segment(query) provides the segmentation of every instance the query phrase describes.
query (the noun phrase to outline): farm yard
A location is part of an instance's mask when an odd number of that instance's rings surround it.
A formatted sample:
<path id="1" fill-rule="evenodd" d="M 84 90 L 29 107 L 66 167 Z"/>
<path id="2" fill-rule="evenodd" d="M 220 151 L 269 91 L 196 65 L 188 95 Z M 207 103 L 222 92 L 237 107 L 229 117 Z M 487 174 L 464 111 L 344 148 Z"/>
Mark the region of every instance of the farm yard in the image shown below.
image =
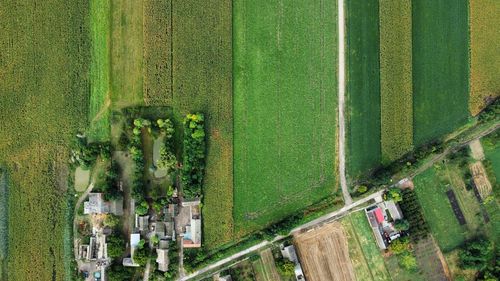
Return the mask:
<path id="1" fill-rule="evenodd" d="M 65 247 L 63 241 L 68 241 L 67 222 L 66 216 L 68 209 L 66 191 L 68 174 L 69 144 L 77 131 L 86 129 L 89 116 L 89 59 L 91 54 L 89 43 L 90 29 L 88 4 L 83 1 L 8 1 L 0 1 L 0 50 L 0 80 L 0 162 L 5 165 L 9 175 L 8 245 L 9 255 L 7 268 L 9 280 L 68 280 L 71 276 L 67 269 L 71 269 L 71 247 Z"/>
<path id="2" fill-rule="evenodd" d="M 347 83 L 347 119 L 349 123 L 347 130 L 347 157 L 346 161 L 349 175 L 354 178 L 379 165 L 381 158 L 381 124 L 380 113 L 381 107 L 379 61 L 379 7 L 378 0 L 369 0 L 365 1 L 346 1 L 347 25 L 346 51 Z"/>
<path id="3" fill-rule="evenodd" d="M 334 1 L 244 1 L 238 0 L 233 3 L 234 57 L 234 203 L 235 235 L 239 236 L 260 229 L 325 197 L 331 195 L 337 190 L 336 164 L 336 67 L 336 9 Z"/>
<path id="4" fill-rule="evenodd" d="M 497 52 L 500 48 L 500 31 L 498 27 L 500 24 L 500 20 L 498 16 L 500 12 L 500 2 L 493 0 L 485 0 L 481 1 L 475 0 L 470 0 L 469 6 L 470 44 L 470 89 L 469 110 L 472 115 L 476 115 L 495 97 L 499 97 L 500 87 L 500 80 L 497 75 L 500 68 L 500 59 Z"/>
<path id="5" fill-rule="evenodd" d="M 469 76 L 468 49 L 468 5 L 466 0 L 426 0 L 412 2 L 412 21 L 413 43 L 412 53 L 413 61 L 413 82 L 414 144 L 419 145 L 448 133 L 465 123 L 468 117 L 468 91 L 469 85 L 468 80 Z"/>
<path id="6" fill-rule="evenodd" d="M 391 280 L 391 277 L 385 263 L 381 252 L 377 245 L 371 228 L 363 211 L 359 211 L 351 214 L 340 221 L 345 229 L 345 233 L 348 241 L 349 256 L 353 264 L 356 280 Z"/>
<path id="7" fill-rule="evenodd" d="M 294 240 L 297 245 L 298 254 L 307 280 L 316 281 L 341 280 L 356 280 L 352 263 L 349 257 L 349 253 L 347 240 L 344 234 L 343 226 L 339 222 L 334 222 L 313 230 L 298 234 L 294 236 Z"/>

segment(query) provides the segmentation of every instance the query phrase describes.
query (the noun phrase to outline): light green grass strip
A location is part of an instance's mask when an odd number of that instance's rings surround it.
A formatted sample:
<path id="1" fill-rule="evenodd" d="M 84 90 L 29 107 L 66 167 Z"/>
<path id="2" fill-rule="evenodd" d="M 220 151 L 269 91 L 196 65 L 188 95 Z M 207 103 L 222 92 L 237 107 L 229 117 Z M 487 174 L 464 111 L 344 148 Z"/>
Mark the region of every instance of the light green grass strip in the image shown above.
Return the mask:
<path id="1" fill-rule="evenodd" d="M 90 126 L 89 137 L 95 141 L 103 141 L 108 139 L 110 134 L 109 111 L 110 67 L 110 0 L 91 0 L 90 5 L 91 39 L 91 54 L 90 77 L 91 89 L 89 115 Z"/>
<path id="2" fill-rule="evenodd" d="M 405 153 L 412 149 L 413 139 L 413 107 L 412 84 L 412 61 L 411 0 L 381 0 L 379 4 L 380 26 L 380 76 L 381 98 L 381 140 L 382 162 L 388 162 L 394 160 L 400 157 Z"/>

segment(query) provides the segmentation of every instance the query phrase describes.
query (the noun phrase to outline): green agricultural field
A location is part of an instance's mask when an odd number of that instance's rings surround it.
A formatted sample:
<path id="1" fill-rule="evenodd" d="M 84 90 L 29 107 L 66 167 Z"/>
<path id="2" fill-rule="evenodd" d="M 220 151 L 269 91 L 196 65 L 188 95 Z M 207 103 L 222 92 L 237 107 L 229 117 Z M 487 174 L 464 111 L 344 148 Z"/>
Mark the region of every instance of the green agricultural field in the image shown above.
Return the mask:
<path id="1" fill-rule="evenodd" d="M 346 55 L 347 71 L 347 118 L 348 122 L 347 135 L 347 167 L 351 177 L 356 177 L 379 165 L 381 160 L 381 113 L 379 61 L 379 13 L 378 0 L 371 0 L 361 1 L 351 0 L 346 2 L 347 38 L 347 51 Z"/>
<path id="2" fill-rule="evenodd" d="M 346 230 L 349 246 L 349 254 L 354 266 L 356 276 L 358 280 L 391 280 L 390 276 L 383 259 L 382 252 L 377 245 L 371 228 L 363 210 L 351 214 L 341 221 Z"/>
<path id="3" fill-rule="evenodd" d="M 144 104 L 143 92 L 143 1 L 117 0 L 111 1 L 111 68 L 111 104 L 113 108 L 121 108 L 129 106 L 135 106 Z"/>
<path id="4" fill-rule="evenodd" d="M 90 140 L 101 141 L 109 140 L 110 128 L 109 116 L 110 94 L 110 26 L 111 22 L 110 15 L 110 8 L 111 4 L 109 0 L 91 0 L 90 6 L 91 42 L 90 84 L 91 84 L 89 115 L 90 125 L 89 134 Z"/>
<path id="5" fill-rule="evenodd" d="M 379 2 L 380 20 L 380 83 L 381 105 L 381 149 L 383 162 L 389 162 L 398 158 L 412 149 L 413 141 L 413 106 L 412 83 L 412 38 L 411 19 L 412 13 L 410 0 L 382 0 Z"/>
<path id="6" fill-rule="evenodd" d="M 248 1 L 238 0 L 233 2 L 234 105 L 234 202 L 235 234 L 239 236 L 264 227 L 337 191 L 335 146 L 336 140 L 336 52 L 336 10 L 335 1 L 272 1 L 266 0 Z"/>
<path id="7" fill-rule="evenodd" d="M 8 205 L 8 197 L 9 193 L 7 172 L 0 167 L 0 194 L 3 194 L 0 197 L 0 259 L 0 280 L 6 280 L 7 278 L 6 272 L 8 249 L 8 216 L 9 212 Z"/>
<path id="8" fill-rule="evenodd" d="M 72 249 L 64 246 L 67 230 L 67 209 L 66 192 L 68 175 L 67 164 L 69 157 L 68 143 L 73 140 L 76 132 L 87 128 L 89 113 L 89 89 L 90 28 L 88 3 L 84 1 L 55 0 L 51 1 L 16 1 L 6 0 L 0 2 L 0 71 L 0 147 L 0 162 L 6 166 L 9 176 L 8 244 L 9 258 L 7 268 L 9 280 L 67 280 L 71 277 L 65 270 L 71 262 Z"/>
<path id="9" fill-rule="evenodd" d="M 450 132 L 466 122 L 468 117 L 469 75 L 468 10 L 468 0 L 422 0 L 420 1 L 412 1 L 412 10 L 413 20 L 412 24 L 413 44 L 412 52 L 413 60 L 413 85 L 414 145 L 419 145 Z"/>
<path id="10" fill-rule="evenodd" d="M 449 183 L 447 178 L 442 175 L 438 175 L 436 169 L 445 169 L 445 166 L 439 166 L 439 168 L 435 167 L 427 170 L 423 173 L 414 178 L 415 190 L 423 210 L 425 218 L 430 228 L 433 235 L 436 239 L 443 252 L 449 252 L 462 244 L 466 240 L 465 227 L 461 226 L 454 214 L 446 193 Z"/>
<path id="11" fill-rule="evenodd" d="M 205 122 L 207 134 L 207 145 L 206 172 L 204 179 L 203 225 L 204 245 L 209 249 L 233 240 L 233 153 L 232 58 L 231 0 L 209 0 L 201 2 L 196 0 L 173 1 L 172 18 L 174 24 L 172 28 L 173 39 L 173 99 L 172 106 L 177 112 L 178 117 L 187 113 L 200 111 L 205 114 Z"/>
<path id="12" fill-rule="evenodd" d="M 173 91 L 172 84 L 172 42 L 172 15 L 173 1 L 151 0 L 144 0 L 143 5 L 144 14 L 147 15 L 143 20 L 143 44 L 144 50 L 143 73 L 144 77 L 143 84 L 143 94 L 146 105 L 164 105 L 171 104 Z"/>
<path id="13" fill-rule="evenodd" d="M 500 181 L 500 137 L 499 139 L 500 133 L 495 133 L 490 136 L 484 137 L 481 141 L 486 158 L 491 164 L 491 169 L 494 175 L 489 174 L 490 179 L 493 175 L 497 182 Z"/>
<path id="14" fill-rule="evenodd" d="M 496 0 L 471 0 L 469 4 L 470 15 L 469 19 L 470 27 L 470 92 L 469 109 L 472 115 L 476 115 L 487 105 L 491 98 L 500 96 L 500 79 L 497 78 L 500 71 L 500 59 L 497 52 L 500 48 L 500 29 L 497 27 L 500 26 L 500 2 Z"/>

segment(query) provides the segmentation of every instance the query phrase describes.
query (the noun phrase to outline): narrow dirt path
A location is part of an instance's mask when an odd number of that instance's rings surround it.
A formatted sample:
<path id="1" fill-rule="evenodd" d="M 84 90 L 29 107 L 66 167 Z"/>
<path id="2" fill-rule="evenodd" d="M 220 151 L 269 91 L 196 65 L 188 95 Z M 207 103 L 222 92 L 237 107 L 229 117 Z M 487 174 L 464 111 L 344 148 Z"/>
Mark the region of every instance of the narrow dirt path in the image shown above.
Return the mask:
<path id="1" fill-rule="evenodd" d="M 337 4 L 338 6 L 338 63 L 338 91 L 339 133 L 338 149 L 339 153 L 339 171 L 340 181 L 345 205 L 348 206 L 353 202 L 347 186 L 345 160 L 345 87 L 345 27 L 344 2 L 343 0 L 338 0 Z"/>

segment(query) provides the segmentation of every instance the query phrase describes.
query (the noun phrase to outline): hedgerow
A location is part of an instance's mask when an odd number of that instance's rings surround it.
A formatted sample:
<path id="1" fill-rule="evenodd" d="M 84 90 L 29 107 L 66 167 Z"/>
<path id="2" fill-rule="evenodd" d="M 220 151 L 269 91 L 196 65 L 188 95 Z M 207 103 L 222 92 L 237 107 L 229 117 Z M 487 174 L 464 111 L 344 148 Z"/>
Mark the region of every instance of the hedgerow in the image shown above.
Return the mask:
<path id="1" fill-rule="evenodd" d="M 200 113 L 195 114 L 188 114 L 184 120 L 183 164 L 182 169 L 182 187 L 184 198 L 190 198 L 201 197 L 204 172 L 205 168 L 205 147 L 204 116 Z"/>

